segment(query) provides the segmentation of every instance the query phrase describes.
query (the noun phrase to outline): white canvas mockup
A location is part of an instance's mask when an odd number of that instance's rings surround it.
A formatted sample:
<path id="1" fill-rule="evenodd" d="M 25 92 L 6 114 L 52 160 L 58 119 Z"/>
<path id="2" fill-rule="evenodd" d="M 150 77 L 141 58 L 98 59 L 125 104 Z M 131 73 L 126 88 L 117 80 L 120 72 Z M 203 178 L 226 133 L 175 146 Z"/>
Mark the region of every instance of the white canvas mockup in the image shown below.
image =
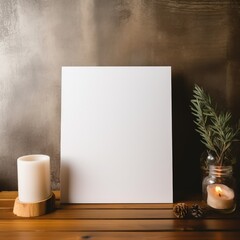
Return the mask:
<path id="1" fill-rule="evenodd" d="M 171 67 L 62 67 L 61 133 L 61 202 L 68 203 L 165 203 L 173 201 L 172 171 L 172 128 L 171 105 Z"/>

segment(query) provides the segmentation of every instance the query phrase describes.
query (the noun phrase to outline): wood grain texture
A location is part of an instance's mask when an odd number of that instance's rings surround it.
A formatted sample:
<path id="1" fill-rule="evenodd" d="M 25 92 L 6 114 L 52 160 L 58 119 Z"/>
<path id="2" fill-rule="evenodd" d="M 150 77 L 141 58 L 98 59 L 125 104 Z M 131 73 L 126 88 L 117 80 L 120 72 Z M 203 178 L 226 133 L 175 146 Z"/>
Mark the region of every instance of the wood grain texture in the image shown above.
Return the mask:
<path id="1" fill-rule="evenodd" d="M 38 219 L 27 219 L 21 220 L 17 219 L 11 220 L 13 219 L 8 220 L 2 219 L 0 222 L 0 232 L 19 231 L 77 231 L 121 231 L 125 232 L 130 231 L 194 231 L 239 231 L 239 221 L 236 221 L 236 219 L 208 219 L 200 220 L 190 219 L 186 220 L 178 219 L 164 219 L 159 220 L 146 219 L 142 220 L 136 219 L 132 220 L 115 220 L 109 219 L 105 220 L 99 219 L 83 219 L 85 220 L 71 219 L 68 220 L 64 219 L 53 219 L 55 220 L 46 219 L 42 220 Z"/>
<path id="2" fill-rule="evenodd" d="M 37 240 L 60 239 L 65 240 L 82 240 L 86 239 L 107 240 L 129 240 L 133 239 L 140 240 L 180 240 L 184 239 L 189 240 L 206 240 L 221 239 L 236 240 L 240 238 L 240 232 L 224 232 L 220 231 L 218 232 L 14 232 L 4 233 L 0 232 L 0 239 L 19 240 L 24 240 L 28 239 Z"/>
<path id="3" fill-rule="evenodd" d="M 4 202 L 8 202 L 13 197 L 17 194 L 4 192 L 2 200 L 0 192 L 0 239 L 32 239 L 40 240 L 57 239 L 76 240 L 87 239 L 112 240 L 129 239 L 152 240 L 160 239 L 171 240 L 194 239 L 198 240 L 227 239 L 239 239 L 240 235 L 240 219 L 239 208 L 235 213 L 226 215 L 216 214 L 208 214 L 205 218 L 199 219 L 188 218 L 186 219 L 178 219 L 174 217 L 172 210 L 173 205 L 159 204 L 142 204 L 77 204 L 59 205 L 54 212 L 42 216 L 31 218 L 23 218 L 13 215 L 12 208 L 4 208 Z M 195 202 L 188 201 L 189 206 Z"/>
<path id="4" fill-rule="evenodd" d="M 39 202 L 35 203 L 24 203 L 20 201 L 18 197 L 16 198 L 14 203 L 13 212 L 16 216 L 23 217 L 34 217 L 43 215 L 52 212 L 54 209 L 55 211 L 55 196 L 56 195 L 52 194 L 51 195 L 49 198 Z"/>

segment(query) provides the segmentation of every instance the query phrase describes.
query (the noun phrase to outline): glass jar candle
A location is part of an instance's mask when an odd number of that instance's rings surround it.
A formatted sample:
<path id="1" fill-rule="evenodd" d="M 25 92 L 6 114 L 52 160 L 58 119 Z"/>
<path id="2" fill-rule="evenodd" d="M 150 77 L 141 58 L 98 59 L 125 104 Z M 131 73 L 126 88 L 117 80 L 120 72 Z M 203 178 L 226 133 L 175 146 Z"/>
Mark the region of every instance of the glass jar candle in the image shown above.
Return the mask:
<path id="1" fill-rule="evenodd" d="M 220 166 L 210 165 L 209 168 L 209 175 L 205 177 L 202 184 L 203 200 L 206 201 L 207 205 L 211 208 L 219 212 L 225 213 L 229 213 L 233 212 L 236 208 L 236 202 L 235 181 L 232 172 L 232 166 Z"/>

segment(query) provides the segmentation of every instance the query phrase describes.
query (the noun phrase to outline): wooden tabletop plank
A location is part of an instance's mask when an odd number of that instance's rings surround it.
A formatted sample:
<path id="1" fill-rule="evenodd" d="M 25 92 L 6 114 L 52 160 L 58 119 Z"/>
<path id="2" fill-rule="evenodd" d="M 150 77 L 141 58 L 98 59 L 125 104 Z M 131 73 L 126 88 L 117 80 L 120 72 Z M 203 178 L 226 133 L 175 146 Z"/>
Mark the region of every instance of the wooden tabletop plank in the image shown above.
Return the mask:
<path id="1" fill-rule="evenodd" d="M 172 209 L 113 209 L 75 209 L 77 210 L 69 209 L 57 209 L 52 212 L 42 216 L 36 218 L 43 219 L 73 219 L 98 219 L 102 220 L 107 219 L 143 219 L 147 220 L 156 219 L 176 219 L 173 213 Z M 209 213 L 204 216 L 205 219 L 233 219 L 240 220 L 240 214 L 236 211 L 235 213 L 224 215 L 226 214 Z M 21 219 L 13 214 L 13 212 L 11 208 L 7 209 L 0 209 L 0 219 Z M 192 218 L 189 214 L 188 220 Z"/>
<path id="2" fill-rule="evenodd" d="M 235 219 L 221 219 L 185 220 L 180 219 L 164 220 L 98 220 L 67 220 L 65 219 L 61 220 L 35 219 L 5 220 L 5 219 L 0 221 L 0 232 L 11 231 L 78 231 L 239 231 L 240 221 Z"/>
<path id="3" fill-rule="evenodd" d="M 154 204 L 121 204 L 123 203 L 115 204 L 60 204 L 60 202 L 61 201 L 57 200 L 56 201 L 58 208 L 71 209 L 166 209 L 173 208 L 173 204 L 164 203 Z M 13 208 L 15 199 L 0 199 L 0 209 L 5 208 Z"/>
<path id="4" fill-rule="evenodd" d="M 0 209 L 7 209 L 5 208 L 9 209 L 13 209 L 14 203 L 14 201 L 12 200 L 1 200 L 0 198 Z"/>
<path id="5" fill-rule="evenodd" d="M 11 199 L 12 200 L 16 198 L 18 194 L 18 192 L 16 191 L 0 191 L 0 197 L 1 201 L 3 199 L 9 199 L 7 200 Z"/>
<path id="6" fill-rule="evenodd" d="M 109 240 L 138 239 L 155 240 L 159 239 L 168 240 L 191 239 L 198 240 L 227 239 L 240 239 L 240 219 L 239 208 L 235 213 L 226 215 L 214 214 L 209 214 L 202 219 L 195 219 L 191 218 L 183 219 L 178 219 L 174 217 L 172 209 L 174 204 L 60 204 L 59 199 L 60 196 L 57 192 L 56 211 L 36 218 L 23 218 L 15 216 L 12 211 L 14 200 L 17 192 L 0 192 L 0 239 L 18 239 L 33 239 L 40 240 L 55 239 L 78 240 L 84 239 Z M 189 207 L 193 202 L 189 201 Z"/>
<path id="7" fill-rule="evenodd" d="M 78 209 L 74 210 L 64 209 L 57 209 L 57 210 L 51 213 L 39 217 L 37 218 L 46 219 L 157 219 L 174 218 L 173 212 L 174 211 L 165 209 L 161 210 L 157 209 L 158 210 L 152 209 L 97 209 Z M 18 217 L 14 215 L 12 209 L 7 209 L 5 210 L 0 210 L 0 219 L 19 219 Z"/>
<path id="8" fill-rule="evenodd" d="M 173 209 L 100 209 L 78 209 L 74 210 L 64 209 L 57 209 L 56 210 L 43 216 L 39 216 L 39 218 L 50 219 L 60 219 L 64 218 L 69 219 L 87 219 L 91 218 L 96 219 L 96 218 L 105 219 L 107 218 L 112 219 L 129 219 L 133 218 L 146 219 L 163 219 L 167 218 L 169 219 L 176 218 L 173 213 Z M 203 218 L 210 219 L 240 219 L 240 212 L 236 211 L 230 214 L 223 214 L 212 211 L 207 211 Z M 17 217 L 11 213 L 14 211 L 11 207 L 6 207 L 4 208 L 0 208 L 0 219 L 8 219 L 6 218 L 12 219 Z M 187 219 L 194 219 L 189 212 Z"/>
<path id="9" fill-rule="evenodd" d="M 236 240 L 240 240 L 240 232 L 0 232 L 0 239 L 15 240 L 27 240 L 25 239 L 38 240 L 58 239 L 65 240 L 129 240 L 133 239 L 142 240 L 193 240 L 208 240 L 219 239 Z"/>

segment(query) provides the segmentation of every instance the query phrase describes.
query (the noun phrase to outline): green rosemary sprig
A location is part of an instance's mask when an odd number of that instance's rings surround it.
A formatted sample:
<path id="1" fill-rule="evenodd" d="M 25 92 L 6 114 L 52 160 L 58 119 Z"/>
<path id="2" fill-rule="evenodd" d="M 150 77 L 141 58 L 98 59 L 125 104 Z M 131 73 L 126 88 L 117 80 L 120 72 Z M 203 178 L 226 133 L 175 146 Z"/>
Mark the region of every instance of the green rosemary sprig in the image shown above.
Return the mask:
<path id="1" fill-rule="evenodd" d="M 231 149 L 232 143 L 239 140 L 238 138 L 240 131 L 240 123 L 235 128 L 231 126 L 231 113 L 227 112 L 222 112 L 218 113 L 217 108 L 212 106 L 212 101 L 210 96 L 204 92 L 205 91 L 196 84 L 193 93 L 193 98 L 191 101 L 191 111 L 195 118 L 194 122 L 197 126 L 196 130 L 200 135 L 202 139 L 201 142 L 211 151 L 215 154 L 217 164 L 222 165 L 224 164 L 224 161 Z"/>

